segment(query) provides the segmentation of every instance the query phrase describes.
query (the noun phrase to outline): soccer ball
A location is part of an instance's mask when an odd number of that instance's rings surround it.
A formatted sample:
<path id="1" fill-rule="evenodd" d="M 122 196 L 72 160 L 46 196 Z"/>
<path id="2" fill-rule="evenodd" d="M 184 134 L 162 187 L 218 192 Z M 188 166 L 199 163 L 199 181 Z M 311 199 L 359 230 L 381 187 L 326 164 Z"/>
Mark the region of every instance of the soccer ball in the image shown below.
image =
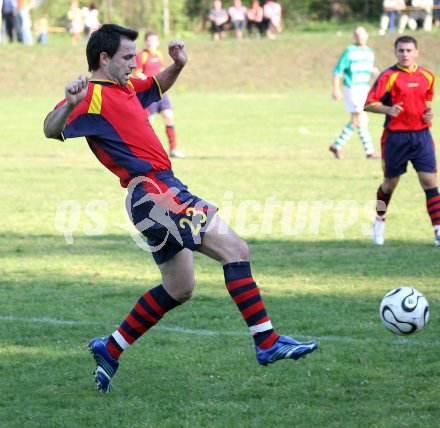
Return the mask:
<path id="1" fill-rule="evenodd" d="M 429 306 L 428 302 L 422 293 L 413 288 L 407 287 L 399 287 L 388 292 L 382 300 L 380 306 L 380 318 L 385 327 L 390 331 L 399 335 L 408 335 L 422 330 L 428 321 L 429 317 Z"/>

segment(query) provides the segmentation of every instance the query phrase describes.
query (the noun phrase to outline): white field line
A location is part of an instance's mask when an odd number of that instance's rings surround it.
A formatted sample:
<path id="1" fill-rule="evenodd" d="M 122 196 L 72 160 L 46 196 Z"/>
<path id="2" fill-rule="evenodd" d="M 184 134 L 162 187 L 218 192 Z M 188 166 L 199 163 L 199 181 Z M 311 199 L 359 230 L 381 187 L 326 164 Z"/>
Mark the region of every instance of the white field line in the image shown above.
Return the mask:
<path id="1" fill-rule="evenodd" d="M 431 346 L 440 346 L 440 341 L 422 340 L 414 337 L 406 338 L 395 336 L 391 336 L 387 339 L 371 338 L 364 338 L 360 339 L 344 336 L 326 335 L 328 336 L 294 336 L 302 340 L 310 340 L 336 342 L 342 343 L 365 344 L 374 343 L 378 344 L 383 343 L 390 345 Z M 104 327 L 108 329 L 116 328 L 117 324 L 112 326 L 108 323 L 96 321 L 73 321 L 43 317 L 20 317 L 0 315 L 0 322 L 40 323 L 55 326 L 91 326 L 89 325 Z M 251 334 L 244 330 L 243 332 L 225 331 L 216 331 L 201 329 L 191 329 L 182 327 L 159 324 L 153 329 L 174 333 L 205 336 L 245 336 Z"/>

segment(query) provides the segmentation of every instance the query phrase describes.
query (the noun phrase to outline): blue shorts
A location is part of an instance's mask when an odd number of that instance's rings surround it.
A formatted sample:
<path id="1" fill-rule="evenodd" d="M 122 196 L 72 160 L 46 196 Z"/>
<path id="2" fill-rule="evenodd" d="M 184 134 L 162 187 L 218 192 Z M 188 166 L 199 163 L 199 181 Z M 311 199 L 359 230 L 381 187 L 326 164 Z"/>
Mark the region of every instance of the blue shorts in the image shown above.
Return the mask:
<path id="1" fill-rule="evenodd" d="M 408 161 L 412 162 L 414 169 L 418 172 L 424 172 L 433 173 L 437 172 L 435 150 L 435 146 L 429 128 L 413 132 L 405 131 L 394 131 L 384 130 L 381 143 L 384 168 L 384 176 L 388 178 L 398 177 L 406 172 Z"/>
<path id="2" fill-rule="evenodd" d="M 160 100 L 149 105 L 146 110 L 148 115 L 149 116 L 153 115 L 164 110 L 172 110 L 172 107 L 171 102 L 169 96 L 165 93 L 164 95 L 163 93 L 161 100 Z"/>
<path id="3" fill-rule="evenodd" d="M 172 171 L 155 171 L 143 177 L 138 177 L 131 182 L 128 188 L 129 192 L 126 201 L 126 207 L 131 220 L 135 226 L 146 238 L 154 259 L 158 265 L 169 260 L 185 247 L 194 251 L 201 245 L 201 240 L 217 210 L 215 206 L 191 194 L 183 183 L 175 177 Z"/>

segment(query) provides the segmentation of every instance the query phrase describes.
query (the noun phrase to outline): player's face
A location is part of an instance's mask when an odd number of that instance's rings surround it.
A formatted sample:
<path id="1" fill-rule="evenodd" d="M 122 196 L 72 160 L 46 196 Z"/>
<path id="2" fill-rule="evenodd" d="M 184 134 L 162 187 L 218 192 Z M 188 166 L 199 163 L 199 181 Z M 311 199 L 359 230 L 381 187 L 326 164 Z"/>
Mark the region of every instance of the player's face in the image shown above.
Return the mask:
<path id="1" fill-rule="evenodd" d="M 395 52 L 398 62 L 398 64 L 402 67 L 411 69 L 415 63 L 418 56 L 418 51 L 414 44 L 415 43 L 398 43 Z"/>
<path id="2" fill-rule="evenodd" d="M 107 74 L 109 79 L 117 83 L 121 86 L 125 86 L 129 79 L 129 77 L 136 65 L 135 59 L 136 55 L 136 49 L 135 42 L 122 37 L 120 47 L 113 57 L 108 59 L 107 70 Z"/>
<path id="3" fill-rule="evenodd" d="M 157 49 L 159 45 L 159 40 L 158 36 L 154 35 L 150 35 L 152 36 L 148 36 L 146 40 L 146 49 L 150 52 L 155 52 Z"/>
<path id="4" fill-rule="evenodd" d="M 354 33 L 354 39 L 356 44 L 360 46 L 365 46 L 367 42 L 369 36 L 367 32 L 363 27 L 360 27 L 356 29 Z"/>

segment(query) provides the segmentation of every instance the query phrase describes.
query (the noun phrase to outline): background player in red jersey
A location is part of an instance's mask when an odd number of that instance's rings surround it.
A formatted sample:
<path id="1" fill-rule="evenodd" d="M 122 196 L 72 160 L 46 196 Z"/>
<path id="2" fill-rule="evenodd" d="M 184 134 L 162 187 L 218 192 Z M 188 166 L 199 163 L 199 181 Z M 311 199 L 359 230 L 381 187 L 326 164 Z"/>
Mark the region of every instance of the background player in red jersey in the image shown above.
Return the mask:
<path id="1" fill-rule="evenodd" d="M 429 129 L 433 116 L 431 105 L 434 93 L 434 75 L 428 69 L 418 66 L 415 62 L 419 54 L 416 40 L 410 36 L 401 36 L 395 42 L 395 53 L 398 63 L 383 72 L 378 78 L 369 93 L 365 107 L 366 111 L 385 114 L 386 118 L 382 138 L 382 155 L 384 170 L 384 179 L 377 192 L 377 213 L 373 226 L 373 242 L 378 245 L 383 245 L 385 237 L 385 214 L 393 192 L 398 184 L 401 175 L 405 173 L 408 161 L 412 163 L 417 172 L 420 183 L 426 194 L 427 208 L 434 230 L 436 246 L 440 246 L 440 196 L 437 188 L 435 146 Z"/>
<path id="2" fill-rule="evenodd" d="M 298 359 L 318 348 L 315 342 L 298 342 L 290 337 L 277 335 L 265 308 L 259 289 L 252 276 L 247 245 L 216 213 L 216 207 L 190 193 L 187 187 L 174 176 L 168 157 L 150 125 L 143 109 L 156 100 L 174 83 L 187 61 L 183 41 L 173 41 L 168 45 L 173 64 L 153 78 L 144 80 L 129 78 L 135 66 L 137 31 L 111 24 L 105 24 L 92 34 L 87 46 L 87 58 L 92 79 L 82 75 L 65 86 L 65 99 L 45 118 L 44 129 L 46 137 L 60 139 L 85 136 L 93 152 L 104 165 L 119 177 L 123 187 L 128 187 L 127 207 L 131 218 L 137 227 L 147 238 L 162 278 L 162 283 L 144 293 L 117 329 L 108 337 L 91 339 L 89 346 L 96 363 L 95 381 L 102 392 L 109 392 L 111 380 L 119 366 L 119 358 L 123 352 L 146 332 L 160 321 L 164 314 L 190 299 L 194 288 L 194 250 L 219 262 L 222 266 L 227 289 L 247 324 L 254 341 L 258 364 L 267 365 L 282 359 Z"/>
<path id="3" fill-rule="evenodd" d="M 165 69 L 164 65 L 163 56 L 158 49 L 160 42 L 158 32 L 151 31 L 146 33 L 144 40 L 145 42 L 145 48 L 136 55 L 136 67 L 133 72 L 135 76 L 145 79 L 148 76 L 155 76 Z M 169 157 L 184 158 L 184 153 L 176 149 L 177 142 L 176 141 L 175 120 L 172 105 L 169 96 L 165 92 L 160 100 L 150 105 L 146 110 L 148 115 L 151 116 L 159 112 L 162 116 L 169 144 Z"/>

